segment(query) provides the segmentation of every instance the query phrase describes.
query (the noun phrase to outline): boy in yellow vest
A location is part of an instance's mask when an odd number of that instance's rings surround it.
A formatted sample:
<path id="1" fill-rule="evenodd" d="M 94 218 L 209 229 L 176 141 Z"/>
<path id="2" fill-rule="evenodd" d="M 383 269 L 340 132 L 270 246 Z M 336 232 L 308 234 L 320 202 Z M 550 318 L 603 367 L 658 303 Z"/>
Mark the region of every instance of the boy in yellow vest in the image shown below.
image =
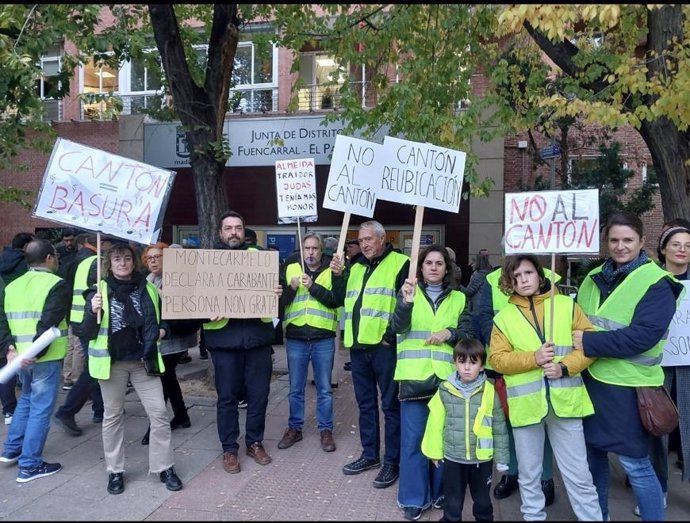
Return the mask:
<path id="1" fill-rule="evenodd" d="M 507 429 L 503 410 L 492 383 L 486 379 L 484 371 L 487 356 L 483 344 L 478 340 L 466 337 L 455 346 L 453 354 L 456 371 L 443 382 L 428 404 L 430 412 L 421 446 L 422 452 L 438 466 L 440 460 L 444 460 L 443 485 L 444 500 L 442 521 L 461 521 L 466 488 L 469 486 L 473 502 L 473 514 L 477 521 L 493 521 L 493 510 L 490 494 L 493 460 L 495 454 L 498 471 L 507 471 L 509 458 Z"/>

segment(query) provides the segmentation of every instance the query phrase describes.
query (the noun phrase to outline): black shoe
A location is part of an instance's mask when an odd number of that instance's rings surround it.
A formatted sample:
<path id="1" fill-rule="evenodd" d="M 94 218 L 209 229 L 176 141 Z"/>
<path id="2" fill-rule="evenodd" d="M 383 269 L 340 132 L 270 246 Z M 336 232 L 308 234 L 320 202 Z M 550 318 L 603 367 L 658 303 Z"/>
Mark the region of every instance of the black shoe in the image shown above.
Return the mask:
<path id="1" fill-rule="evenodd" d="M 345 363 L 343 367 L 345 371 L 351 371 L 351 361 L 349 361 Z"/>
<path id="2" fill-rule="evenodd" d="M 97 414 L 94 413 L 92 418 L 92 422 L 95 423 L 102 423 L 103 421 L 103 413 Z"/>
<path id="3" fill-rule="evenodd" d="M 108 493 L 114 495 L 121 494 L 124 490 L 124 482 L 123 471 L 118 473 L 110 473 L 109 478 L 107 489 Z"/>
<path id="4" fill-rule="evenodd" d="M 399 476 L 399 466 L 394 464 L 388 464 L 384 463 L 373 483 L 374 488 L 386 488 L 394 484 Z"/>
<path id="5" fill-rule="evenodd" d="M 356 460 L 344 466 L 342 470 L 345 475 L 355 475 L 370 469 L 380 467 L 380 459 L 369 459 L 361 457 Z"/>
<path id="6" fill-rule="evenodd" d="M 517 475 L 503 475 L 500 481 L 494 489 L 494 497 L 497 499 L 503 499 L 508 497 L 514 491 L 518 489 L 518 480 Z"/>
<path id="7" fill-rule="evenodd" d="M 146 433 L 143 437 L 141 441 L 141 444 L 145 446 L 148 445 L 149 445 L 150 431 L 150 425 Z"/>
<path id="8" fill-rule="evenodd" d="M 420 519 L 422 513 L 422 509 L 417 507 L 404 507 L 404 518 L 407 520 L 415 521 Z"/>
<path id="9" fill-rule="evenodd" d="M 179 363 L 182 364 L 186 364 L 191 362 L 192 360 L 191 356 L 187 353 L 179 359 Z"/>
<path id="10" fill-rule="evenodd" d="M 200 360 L 208 360 L 208 354 L 202 354 L 204 355 L 200 355 Z"/>
<path id="11" fill-rule="evenodd" d="M 171 430 L 175 430 L 179 428 L 188 428 L 191 426 L 191 422 L 189 418 L 186 414 L 186 408 L 185 411 L 185 417 L 178 418 L 177 416 L 173 417 L 170 423 Z"/>
<path id="12" fill-rule="evenodd" d="M 182 489 L 183 485 L 181 481 L 175 472 L 173 467 L 168 468 L 170 469 L 165 470 L 160 473 L 160 478 L 161 482 L 165 483 L 167 489 L 171 491 L 178 491 Z"/>
<path id="13" fill-rule="evenodd" d="M 55 414 L 54 418 L 61 427 L 69 434 L 76 437 L 82 435 L 82 430 L 77 425 L 73 417 L 61 417 L 57 414 Z"/>
<path id="14" fill-rule="evenodd" d="M 553 504 L 555 496 L 555 491 L 553 479 L 548 480 L 541 480 L 541 487 L 545 497 L 545 506 L 549 506 Z"/>

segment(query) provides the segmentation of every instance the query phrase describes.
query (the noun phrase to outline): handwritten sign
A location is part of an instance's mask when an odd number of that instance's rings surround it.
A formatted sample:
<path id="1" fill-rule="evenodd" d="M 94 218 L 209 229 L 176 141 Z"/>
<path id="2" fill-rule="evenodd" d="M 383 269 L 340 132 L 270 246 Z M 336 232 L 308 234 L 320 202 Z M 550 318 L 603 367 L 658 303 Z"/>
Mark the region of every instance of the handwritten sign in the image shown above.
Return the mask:
<path id="1" fill-rule="evenodd" d="M 690 365 L 690 281 L 681 281 L 685 287 L 685 292 L 679 304 L 672 320 L 668 328 L 668 336 L 663 352 L 662 366 L 677 366 Z"/>
<path id="2" fill-rule="evenodd" d="M 280 160 L 275 162 L 278 211 L 278 217 L 283 218 L 292 218 L 317 215 L 316 177 L 315 172 L 315 164 L 313 158 L 286 160 Z"/>
<path id="3" fill-rule="evenodd" d="M 376 167 L 381 176 L 380 185 L 376 191 L 376 198 L 384 200 L 417 205 L 457 213 L 459 209 L 466 157 L 465 153 L 430 144 L 420 143 L 386 136 L 381 153 L 377 158 Z"/>
<path id="4" fill-rule="evenodd" d="M 505 193 L 505 254 L 526 253 L 599 253 L 599 202 L 597 189 L 587 190 L 551 191 L 513 193 Z"/>
<path id="5" fill-rule="evenodd" d="M 257 318 L 278 316 L 278 298 L 274 290 L 278 286 L 279 252 L 272 251 L 198 249 L 163 249 L 162 319 L 209 318 L 220 316 L 227 318 Z"/>
<path id="6" fill-rule="evenodd" d="M 169 198 L 175 173 L 63 139 L 58 138 L 48 163 L 33 215 L 78 228 L 106 233 L 110 235 L 144 244 L 156 243 L 160 235 L 165 207 Z"/>
<path id="7" fill-rule="evenodd" d="M 376 157 L 382 146 L 379 144 L 360 139 L 338 135 L 335 142 L 326 189 L 324 195 L 323 207 L 326 208 L 372 218 L 374 214 L 376 199 L 376 189 L 380 182 L 377 178 L 377 171 L 374 167 Z"/>

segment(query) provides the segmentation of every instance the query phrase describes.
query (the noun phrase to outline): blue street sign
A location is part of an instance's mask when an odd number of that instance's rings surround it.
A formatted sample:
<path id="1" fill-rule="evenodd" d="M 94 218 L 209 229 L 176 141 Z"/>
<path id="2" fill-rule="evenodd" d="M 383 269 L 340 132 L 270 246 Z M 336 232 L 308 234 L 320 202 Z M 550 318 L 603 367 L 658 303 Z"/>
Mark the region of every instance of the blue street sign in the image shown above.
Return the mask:
<path id="1" fill-rule="evenodd" d="M 542 159 L 546 159 L 553 158 L 560 156 L 561 152 L 560 147 L 556 144 L 544 147 L 540 150 L 540 155 Z"/>

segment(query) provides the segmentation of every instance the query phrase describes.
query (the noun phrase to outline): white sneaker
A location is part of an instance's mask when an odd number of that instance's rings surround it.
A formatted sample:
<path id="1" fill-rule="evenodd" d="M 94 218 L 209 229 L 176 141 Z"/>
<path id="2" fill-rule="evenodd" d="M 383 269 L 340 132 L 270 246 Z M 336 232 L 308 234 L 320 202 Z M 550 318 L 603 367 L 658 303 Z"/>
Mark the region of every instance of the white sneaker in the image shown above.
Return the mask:
<path id="1" fill-rule="evenodd" d="M 9 425 L 12 423 L 13 415 L 12 413 L 8 413 L 4 414 L 4 421 L 5 425 Z"/>
<path id="2" fill-rule="evenodd" d="M 634 508 L 633 512 L 635 516 L 641 517 L 639 506 L 636 505 Z M 664 509 L 666 509 L 668 505 L 667 504 L 667 494 L 665 494 L 664 497 Z"/>

